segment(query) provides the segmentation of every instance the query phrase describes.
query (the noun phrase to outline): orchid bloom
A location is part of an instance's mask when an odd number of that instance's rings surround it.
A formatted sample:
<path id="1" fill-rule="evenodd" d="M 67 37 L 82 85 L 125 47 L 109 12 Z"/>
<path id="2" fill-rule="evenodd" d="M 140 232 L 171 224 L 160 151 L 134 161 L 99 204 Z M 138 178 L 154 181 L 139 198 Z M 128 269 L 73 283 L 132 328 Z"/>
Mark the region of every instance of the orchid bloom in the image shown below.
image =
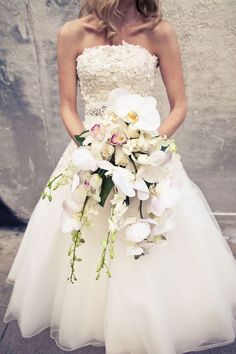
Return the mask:
<path id="1" fill-rule="evenodd" d="M 115 146 L 118 146 L 124 144 L 126 142 L 127 138 L 124 133 L 119 133 L 119 132 L 117 133 L 113 133 L 110 139 L 110 143 Z"/>
<path id="2" fill-rule="evenodd" d="M 110 109 L 116 115 L 127 123 L 135 130 L 156 131 L 160 124 L 160 115 L 156 107 L 156 99 L 150 96 L 144 97 L 140 95 L 128 93 L 122 93 L 113 101 Z"/>
<path id="3" fill-rule="evenodd" d="M 114 183 L 119 190 L 120 191 L 124 194 L 130 197 L 134 197 L 136 193 L 134 192 L 137 191 L 137 195 L 139 199 L 140 200 L 144 200 L 148 199 L 149 195 L 149 190 L 144 180 L 138 176 L 134 177 L 136 176 L 130 171 L 128 169 L 117 166 L 115 166 L 109 162 L 107 161 L 100 161 L 99 163 L 99 167 L 105 170 L 107 170 L 106 175 L 111 175 Z"/>
<path id="4" fill-rule="evenodd" d="M 89 181 L 89 194 L 94 201 L 100 202 L 100 193 L 101 189 L 102 179 L 97 173 L 95 173 L 91 175 Z"/>
<path id="5" fill-rule="evenodd" d="M 137 191 L 137 196 L 139 200 L 147 200 L 149 197 L 149 189 L 143 178 L 136 175 L 136 179 L 133 184 L 134 189 Z"/>
<path id="6" fill-rule="evenodd" d="M 63 209 L 61 223 L 61 228 L 62 232 L 67 233 L 69 233 L 73 231 L 74 230 L 80 230 L 81 226 L 81 222 L 80 221 L 75 215 L 78 211 L 78 204 L 74 201 L 70 199 L 69 200 L 65 200 L 63 203 Z"/>
<path id="7" fill-rule="evenodd" d="M 166 176 L 166 172 L 159 166 L 147 166 L 149 165 L 140 167 L 136 175 L 137 180 L 138 179 L 141 178 L 145 181 L 152 184 L 153 183 L 155 183 L 162 179 Z"/>
<path id="8" fill-rule="evenodd" d="M 132 159 L 137 163 L 140 165 L 140 166 L 137 173 L 137 179 L 140 180 L 140 178 L 149 183 L 153 183 L 157 182 L 165 176 L 165 171 L 161 167 L 164 163 L 166 161 L 167 157 L 166 153 L 162 151 L 155 151 L 149 155 L 143 154 L 139 154 L 137 158 L 132 154 L 131 155 Z"/>
<path id="9" fill-rule="evenodd" d="M 110 175 L 112 176 L 112 180 L 115 185 L 118 189 L 120 191 L 124 194 L 130 197 L 134 197 L 135 195 L 135 191 L 132 185 L 135 177 L 134 177 L 133 173 L 126 169 L 118 166 L 114 166 L 113 164 L 108 161 L 103 160 L 103 161 L 98 162 L 99 167 L 105 170 L 107 170 L 106 175 Z"/>
<path id="10" fill-rule="evenodd" d="M 80 182 L 80 178 L 78 174 L 76 173 L 75 173 L 72 180 L 71 187 L 71 192 L 73 193 L 78 186 L 79 186 Z"/>
<path id="11" fill-rule="evenodd" d="M 150 237 L 152 239 L 154 239 L 156 235 L 157 236 L 163 234 L 170 231 L 176 224 L 176 219 L 174 213 L 175 212 L 171 209 L 167 210 L 166 211 L 158 221 L 158 225 L 157 223 L 152 229 L 152 231 Z"/>
<path id="12" fill-rule="evenodd" d="M 145 239 L 151 234 L 152 230 L 152 229 L 157 223 L 156 221 L 150 218 L 136 219 L 138 218 L 132 217 L 131 218 L 127 218 L 124 222 L 123 226 L 125 227 L 125 239 L 130 242 L 137 243 L 141 242 Z"/>
<path id="13" fill-rule="evenodd" d="M 90 129 L 90 133 L 85 139 L 83 142 L 83 146 L 87 146 L 90 145 L 90 149 L 92 156 L 98 160 L 102 159 L 103 155 L 107 155 L 107 153 L 112 154 L 111 149 L 108 149 L 107 144 L 108 146 L 107 142 L 112 133 L 112 131 L 114 127 L 110 125 L 106 126 L 105 122 L 104 122 L 100 119 L 99 123 L 94 123 Z M 108 155 L 104 158 L 109 159 Z M 109 143 L 110 148 L 112 148 L 110 144 Z"/>
<path id="14" fill-rule="evenodd" d="M 89 150 L 85 147 L 80 147 L 73 153 L 72 158 L 73 163 L 77 166 L 79 170 L 89 170 L 94 171 L 98 168 L 98 164 L 97 161 Z"/>
<path id="15" fill-rule="evenodd" d="M 158 216 L 162 215 L 166 208 L 171 208 L 175 206 L 181 195 L 180 189 L 179 188 L 177 184 L 173 182 L 170 176 L 167 176 L 161 180 L 153 189 L 152 191 L 154 195 L 150 198 L 147 207 L 147 212 L 155 215 Z"/>
<path id="16" fill-rule="evenodd" d="M 163 151 L 155 151 L 150 154 L 151 155 L 143 154 L 139 154 L 137 158 L 136 158 L 133 156 L 132 156 L 134 160 L 135 161 L 141 165 L 147 165 L 154 166 L 161 165 L 165 162 L 166 158 L 166 153 Z"/>
<path id="17" fill-rule="evenodd" d="M 91 174 L 91 173 L 87 171 L 80 172 L 80 176 L 77 174 L 74 175 L 71 185 L 72 198 L 74 201 L 76 197 L 81 205 L 81 201 L 79 200 L 84 201 L 86 196 L 90 197 L 94 200 L 98 202 L 100 201 L 100 196 L 99 196 L 101 188 L 102 180 L 102 178 L 96 173 Z M 78 195 L 78 199 L 76 196 Z"/>
<path id="18" fill-rule="evenodd" d="M 121 146 L 116 146 L 115 151 L 115 164 L 118 165 L 123 166 L 127 166 L 130 162 L 129 158 L 124 152 Z"/>
<path id="19" fill-rule="evenodd" d="M 113 154 L 115 150 L 113 146 L 108 143 L 105 143 L 101 152 L 102 157 L 106 160 L 109 160 Z"/>
<path id="20" fill-rule="evenodd" d="M 143 254 L 144 250 L 142 247 L 136 246 L 127 246 L 126 248 L 126 252 L 127 256 L 139 256 Z"/>
<path id="21" fill-rule="evenodd" d="M 123 95 L 130 94 L 130 93 L 127 89 L 118 87 L 110 91 L 109 96 L 108 94 L 107 105 L 109 107 L 113 106 L 113 105 L 118 97 Z"/>
<path id="22" fill-rule="evenodd" d="M 92 144 L 95 143 L 101 142 L 104 140 L 105 136 L 105 129 L 104 125 L 100 122 L 96 122 L 98 123 L 95 123 L 89 128 L 90 134 L 87 136 L 83 142 L 83 146 L 85 146 L 92 143 Z"/>

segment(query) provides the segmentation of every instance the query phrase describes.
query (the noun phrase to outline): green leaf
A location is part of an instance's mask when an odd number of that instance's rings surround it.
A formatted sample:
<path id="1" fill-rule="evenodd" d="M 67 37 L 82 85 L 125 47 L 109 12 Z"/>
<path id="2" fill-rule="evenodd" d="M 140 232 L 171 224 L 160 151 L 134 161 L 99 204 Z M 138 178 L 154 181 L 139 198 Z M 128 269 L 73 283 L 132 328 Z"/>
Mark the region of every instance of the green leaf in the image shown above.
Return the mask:
<path id="1" fill-rule="evenodd" d="M 80 137 L 84 134 L 89 132 L 89 130 L 84 130 L 84 131 L 79 134 L 80 135 L 75 135 L 75 137 Z"/>
<path id="2" fill-rule="evenodd" d="M 79 142 L 80 145 L 83 145 L 83 141 L 86 139 L 84 137 L 80 137 L 76 135 L 75 138 L 77 142 Z"/>
<path id="3" fill-rule="evenodd" d="M 106 172 L 108 172 L 106 170 L 102 169 L 100 167 L 95 171 L 93 172 L 100 175 L 99 176 L 103 178 L 104 177 Z"/>
<path id="4" fill-rule="evenodd" d="M 111 176 L 107 177 L 104 177 L 103 180 L 101 187 L 100 198 L 101 198 L 99 204 L 100 205 L 103 207 L 108 196 L 112 189 L 114 185 L 113 181 L 112 180 Z"/>
<path id="5" fill-rule="evenodd" d="M 77 141 L 78 141 L 80 145 L 82 145 L 84 140 L 86 139 L 82 136 L 82 135 L 90 131 L 88 130 L 84 130 L 81 134 L 77 135 L 74 136 L 76 140 Z"/>

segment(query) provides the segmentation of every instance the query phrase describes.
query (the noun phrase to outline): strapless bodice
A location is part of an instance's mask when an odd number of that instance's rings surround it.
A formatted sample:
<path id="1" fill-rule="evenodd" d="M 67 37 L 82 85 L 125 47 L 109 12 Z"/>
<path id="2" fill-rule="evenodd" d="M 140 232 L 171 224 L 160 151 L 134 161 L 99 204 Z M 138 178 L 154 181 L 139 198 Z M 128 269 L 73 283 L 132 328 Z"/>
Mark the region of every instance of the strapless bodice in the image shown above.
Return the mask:
<path id="1" fill-rule="evenodd" d="M 153 94 L 155 83 L 155 74 L 159 61 L 157 56 L 152 54 L 142 46 L 128 43 L 123 40 L 121 45 L 100 45 L 93 47 L 85 48 L 83 52 L 77 58 L 77 71 L 80 88 L 85 107 L 85 125 L 91 125 L 89 124 L 95 117 L 99 116 L 102 111 L 105 107 L 109 92 L 115 88 L 125 88 L 131 91 L 144 96 Z"/>

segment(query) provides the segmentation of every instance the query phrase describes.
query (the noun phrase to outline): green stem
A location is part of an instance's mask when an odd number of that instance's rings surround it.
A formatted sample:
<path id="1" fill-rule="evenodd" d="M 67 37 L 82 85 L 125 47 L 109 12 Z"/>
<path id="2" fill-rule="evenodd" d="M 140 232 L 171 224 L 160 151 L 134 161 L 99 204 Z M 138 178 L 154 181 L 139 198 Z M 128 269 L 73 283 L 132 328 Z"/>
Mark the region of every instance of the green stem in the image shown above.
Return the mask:
<path id="1" fill-rule="evenodd" d="M 77 279 L 75 275 L 75 263 L 77 259 L 76 254 L 76 250 L 78 246 L 82 243 L 81 240 L 81 230 L 77 230 L 79 231 L 76 231 L 76 235 L 73 235 L 72 251 L 72 255 L 70 263 L 71 268 L 71 272 L 69 278 L 68 276 L 68 281 L 69 279 L 71 283 L 74 283 Z M 84 214 L 85 208 L 89 198 L 88 195 L 86 198 L 81 212 L 80 221 L 82 221 Z M 73 234 L 73 231 L 72 232 Z"/>
<path id="2" fill-rule="evenodd" d="M 68 279 L 73 284 L 77 279 L 75 275 L 75 263 L 77 258 L 76 257 L 76 249 L 80 242 L 80 239 L 81 233 L 79 229 L 76 233 L 76 236 L 74 236 L 73 246 L 72 257 L 70 262 L 71 270 L 70 277 L 69 275 Z"/>
<path id="3" fill-rule="evenodd" d="M 85 208 L 87 203 L 89 199 L 89 198 L 90 197 L 86 196 L 85 200 L 81 213 L 80 221 L 81 221 L 84 214 Z"/>
<path id="4" fill-rule="evenodd" d="M 106 260 L 106 254 L 107 250 L 110 240 L 111 231 L 109 229 L 109 231 L 105 240 L 105 246 L 102 252 L 101 260 L 99 266 L 97 270 L 96 280 L 100 277 L 100 273 L 103 268 L 105 267 L 107 271 L 107 275 L 110 277 L 111 275 L 109 269 L 105 260 Z M 112 218 L 114 211 L 115 208 L 113 206 L 111 216 Z"/>
<path id="5" fill-rule="evenodd" d="M 62 173 L 61 173 L 55 177 L 54 178 L 54 179 L 48 182 L 47 187 L 51 188 L 52 185 L 55 180 L 62 176 Z"/>
<path id="6" fill-rule="evenodd" d="M 138 170 L 136 165 L 131 156 L 129 156 L 129 158 L 134 168 L 135 172 L 136 174 Z"/>
<path id="7" fill-rule="evenodd" d="M 42 194 L 42 195 L 43 200 L 46 196 L 50 202 L 52 199 L 52 186 L 55 181 L 63 175 L 61 172 L 59 175 L 55 177 L 51 180 L 49 180 Z"/>
<path id="8" fill-rule="evenodd" d="M 96 281 L 100 276 L 100 273 L 103 268 L 105 267 L 107 271 L 108 276 L 110 274 L 109 269 L 107 265 L 105 259 L 106 261 L 106 255 L 108 244 L 110 240 L 110 230 L 107 234 L 106 240 L 104 241 L 106 241 L 106 245 L 103 250 L 102 253 L 100 265 L 98 270 L 97 271 Z"/>
<path id="9" fill-rule="evenodd" d="M 140 200 L 139 207 L 140 216 L 143 220 L 144 216 L 143 218 L 142 205 L 142 200 Z"/>

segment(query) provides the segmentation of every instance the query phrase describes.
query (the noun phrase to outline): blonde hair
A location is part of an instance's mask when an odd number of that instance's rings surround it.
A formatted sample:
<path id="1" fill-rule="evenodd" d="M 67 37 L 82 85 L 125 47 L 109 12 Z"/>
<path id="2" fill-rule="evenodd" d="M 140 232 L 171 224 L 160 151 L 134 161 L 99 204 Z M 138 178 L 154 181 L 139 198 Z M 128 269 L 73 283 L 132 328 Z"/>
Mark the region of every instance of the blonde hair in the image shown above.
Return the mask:
<path id="1" fill-rule="evenodd" d="M 107 39 L 114 37 L 117 33 L 118 27 L 115 20 L 120 20 L 124 14 L 118 9 L 119 4 L 121 0 L 86 0 L 82 2 L 82 6 L 79 15 L 80 18 L 89 14 L 95 13 L 99 20 L 99 29 L 107 31 Z M 151 29 L 155 27 L 160 21 L 162 17 L 161 5 L 159 0 L 134 0 L 136 3 L 136 7 L 139 13 L 145 18 L 151 18 L 151 21 L 148 21 L 147 27 Z"/>

